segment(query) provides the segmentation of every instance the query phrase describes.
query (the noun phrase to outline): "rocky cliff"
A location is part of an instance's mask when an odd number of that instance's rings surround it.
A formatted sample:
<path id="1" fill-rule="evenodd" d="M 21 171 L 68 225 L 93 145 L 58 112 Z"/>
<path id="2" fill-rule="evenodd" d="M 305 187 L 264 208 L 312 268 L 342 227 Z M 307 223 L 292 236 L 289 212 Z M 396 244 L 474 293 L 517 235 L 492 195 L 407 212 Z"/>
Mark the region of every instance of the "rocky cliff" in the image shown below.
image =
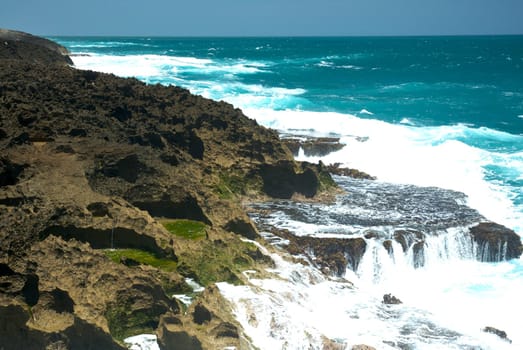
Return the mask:
<path id="1" fill-rule="evenodd" d="M 72 68 L 65 49 L 47 40 L 17 32 L 0 30 L 0 336 L 2 349 L 122 349 L 122 338 L 145 332 L 158 332 L 162 349 L 171 349 L 173 341 L 187 344 L 187 349 L 213 348 L 215 344 L 245 348 L 249 347 L 226 305 L 211 284 L 216 281 L 243 282 L 241 271 L 247 268 L 263 270 L 270 262 L 257 248 L 241 238 L 257 239 L 258 233 L 241 206 L 242 198 L 314 196 L 334 186 L 323 165 L 298 164 L 275 132 L 260 126 L 227 103 L 208 100 L 176 87 L 150 86 L 138 81 Z M 190 277 L 209 288 L 199 302 L 188 310 L 171 295 L 191 292 L 185 277 Z"/>

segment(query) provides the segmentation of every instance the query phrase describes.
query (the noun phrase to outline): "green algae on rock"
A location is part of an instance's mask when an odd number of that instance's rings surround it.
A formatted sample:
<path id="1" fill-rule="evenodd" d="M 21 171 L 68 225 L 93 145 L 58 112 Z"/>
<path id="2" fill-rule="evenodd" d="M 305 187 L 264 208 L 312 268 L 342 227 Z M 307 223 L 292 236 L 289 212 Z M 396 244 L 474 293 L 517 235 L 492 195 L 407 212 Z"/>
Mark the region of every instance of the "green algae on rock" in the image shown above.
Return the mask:
<path id="1" fill-rule="evenodd" d="M 61 345 L 65 349 L 111 348 L 120 349 L 123 337 L 160 328 L 162 316 L 171 315 L 180 321 L 179 330 L 207 348 L 218 342 L 226 346 L 238 346 L 244 337 L 230 313 L 214 308 L 212 322 L 199 325 L 182 312 L 171 293 L 188 290 L 183 277 L 193 277 L 209 289 L 215 281 L 242 283 L 244 269 L 263 271 L 272 261 L 244 238 L 258 239 L 258 233 L 242 206 L 243 199 L 269 197 L 283 192 L 268 170 L 272 167 L 285 170 L 278 173 L 278 179 L 288 184 L 299 178 L 299 187 L 286 186 L 284 195 L 313 197 L 325 191 L 329 176 L 319 168 L 296 162 L 275 131 L 262 127 L 229 104 L 193 95 L 183 88 L 146 84 L 135 79 L 119 78 L 113 75 L 75 69 L 69 66 L 70 60 L 58 46 L 28 35 L 2 32 L 1 35 L 15 35 L 0 52 L 0 229 L 0 308 L 18 315 L 20 330 L 4 338 L 8 320 L 0 316 L 0 332 L 6 348 L 43 348 Z M 206 308 L 220 298 L 215 290 L 203 299 Z M 84 344 L 77 344 L 81 334 L 90 334 Z M 24 310 L 33 310 L 35 320 Z"/>

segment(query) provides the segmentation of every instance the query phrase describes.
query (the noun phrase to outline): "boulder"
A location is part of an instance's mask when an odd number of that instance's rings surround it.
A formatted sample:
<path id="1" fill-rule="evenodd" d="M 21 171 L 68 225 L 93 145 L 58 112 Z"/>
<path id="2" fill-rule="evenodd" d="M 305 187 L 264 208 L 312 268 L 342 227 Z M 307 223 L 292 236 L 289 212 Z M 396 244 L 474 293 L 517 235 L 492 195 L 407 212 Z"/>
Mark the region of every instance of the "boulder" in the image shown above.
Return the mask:
<path id="1" fill-rule="evenodd" d="M 389 305 L 393 305 L 402 304 L 401 300 L 400 300 L 391 294 L 385 294 L 383 297 L 383 303 Z"/>
<path id="2" fill-rule="evenodd" d="M 495 223 L 485 222 L 470 228 L 470 232 L 474 241 L 477 245 L 477 259 L 481 261 L 490 262 L 495 262 L 519 258 L 523 251 L 523 245 L 519 236 L 514 231 L 509 229 L 504 226 Z"/>
<path id="3" fill-rule="evenodd" d="M 301 137 L 284 137 L 282 140 L 289 149 L 293 154 L 294 156 L 298 156 L 300 149 L 304 152 L 304 155 L 309 157 L 313 156 L 317 156 L 322 157 L 327 155 L 331 153 L 342 149 L 345 145 L 340 142 L 340 138 L 332 137 L 320 137 L 305 136 Z"/>
<path id="4" fill-rule="evenodd" d="M 329 173 L 340 176 L 344 176 L 358 179 L 375 180 L 376 178 L 366 173 L 356 169 L 351 168 L 341 167 L 341 163 L 334 163 L 326 166 L 326 169 Z"/>
<path id="5" fill-rule="evenodd" d="M 493 327 L 488 326 L 482 329 L 483 332 L 493 334 L 506 341 L 510 343 L 512 343 L 512 342 L 508 337 L 505 331 L 503 331 Z"/>

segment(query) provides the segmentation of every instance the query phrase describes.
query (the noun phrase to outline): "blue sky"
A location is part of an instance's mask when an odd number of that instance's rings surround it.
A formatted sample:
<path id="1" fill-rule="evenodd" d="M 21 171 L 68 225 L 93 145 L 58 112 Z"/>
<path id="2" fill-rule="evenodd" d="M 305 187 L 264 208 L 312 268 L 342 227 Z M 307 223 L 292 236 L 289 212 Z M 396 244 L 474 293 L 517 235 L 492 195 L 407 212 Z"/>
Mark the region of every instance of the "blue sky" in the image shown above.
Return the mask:
<path id="1" fill-rule="evenodd" d="M 281 0 L 182 0 L 92 0 L 88 1 L 60 0 L 2 0 L 0 11 L 0 28 L 16 29 L 40 35 L 95 35 L 234 36 L 267 36 L 282 35 L 286 36 L 329 35 L 452 35 L 475 34 L 523 34 L 523 0 Z"/>

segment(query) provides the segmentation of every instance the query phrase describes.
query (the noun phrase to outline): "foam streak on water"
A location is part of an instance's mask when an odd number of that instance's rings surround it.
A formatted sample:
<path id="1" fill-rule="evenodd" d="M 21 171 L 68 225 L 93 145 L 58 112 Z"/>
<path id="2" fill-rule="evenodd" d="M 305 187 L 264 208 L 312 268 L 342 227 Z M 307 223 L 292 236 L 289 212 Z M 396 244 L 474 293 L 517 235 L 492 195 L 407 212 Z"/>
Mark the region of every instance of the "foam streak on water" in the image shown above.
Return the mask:
<path id="1" fill-rule="evenodd" d="M 364 343 L 379 349 L 523 349 L 520 325 L 523 312 L 523 260 L 492 264 L 476 262 L 478 250 L 467 236 L 468 228 L 485 218 L 506 225 L 523 236 L 523 66 L 523 37 L 475 38 L 346 38 L 158 39 L 152 38 L 102 39 L 68 38 L 61 42 L 76 52 L 90 55 L 72 57 L 78 67 L 140 78 L 147 83 L 177 84 L 205 97 L 230 102 L 263 125 L 290 134 L 339 137 L 346 147 L 321 159 L 325 164 L 338 162 L 378 177 L 377 182 L 336 179 L 348 192 L 331 206 L 285 202 L 265 204 L 271 215 L 252 217 L 261 225 L 274 225 L 297 234 L 321 237 L 363 237 L 370 230 L 378 233 L 378 239 L 366 239 L 367 249 L 356 271 L 347 269 L 345 279 L 329 279 L 309 265 L 288 262 L 278 254 L 271 254 L 277 267 L 270 271 L 274 278 L 259 278 L 249 273 L 251 285 L 239 286 L 219 283 L 220 292 L 234 304 L 236 316 L 256 346 L 262 349 L 323 349 L 323 336 L 348 346 Z M 383 240 L 390 239 L 397 228 L 419 230 L 425 234 L 423 265 L 411 249 L 404 253 L 398 242 L 392 241 L 393 255 L 383 249 Z M 510 344 L 479 330 L 487 325 L 505 330 L 514 343 Z M 385 293 L 391 293 L 403 301 L 402 305 L 386 306 L 380 302 Z M 265 234 L 275 245 L 284 246 L 286 241 Z M 301 154 L 299 159 L 316 162 L 321 158 L 308 158 Z"/>

